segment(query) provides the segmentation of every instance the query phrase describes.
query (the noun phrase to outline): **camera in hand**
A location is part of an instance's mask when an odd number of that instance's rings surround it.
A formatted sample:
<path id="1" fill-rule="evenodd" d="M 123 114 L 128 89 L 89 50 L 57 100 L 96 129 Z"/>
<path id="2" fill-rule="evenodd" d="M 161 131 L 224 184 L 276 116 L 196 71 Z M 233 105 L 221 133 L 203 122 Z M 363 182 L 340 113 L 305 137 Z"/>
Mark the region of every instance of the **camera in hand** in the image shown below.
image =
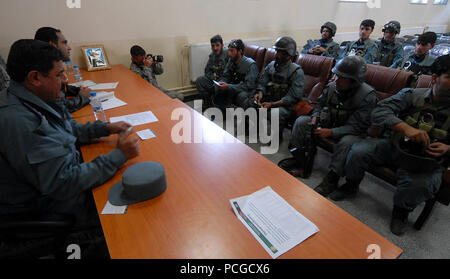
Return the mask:
<path id="1" fill-rule="evenodd" d="M 163 62 L 164 59 L 162 55 L 155 55 L 149 54 L 148 53 L 147 58 L 150 57 L 152 58 L 154 62 L 159 63 Z"/>

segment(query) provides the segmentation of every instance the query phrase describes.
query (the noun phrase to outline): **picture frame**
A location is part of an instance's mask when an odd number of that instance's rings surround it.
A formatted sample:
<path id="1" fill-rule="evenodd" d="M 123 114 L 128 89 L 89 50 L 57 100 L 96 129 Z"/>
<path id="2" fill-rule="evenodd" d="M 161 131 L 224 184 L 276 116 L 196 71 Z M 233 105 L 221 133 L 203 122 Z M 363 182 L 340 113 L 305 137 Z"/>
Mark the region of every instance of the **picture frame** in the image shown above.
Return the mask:
<path id="1" fill-rule="evenodd" d="M 81 48 L 83 55 L 84 56 L 87 68 L 87 71 L 95 71 L 111 69 L 111 65 L 109 63 L 105 49 L 103 45 L 87 45 L 85 46 L 81 46 Z"/>

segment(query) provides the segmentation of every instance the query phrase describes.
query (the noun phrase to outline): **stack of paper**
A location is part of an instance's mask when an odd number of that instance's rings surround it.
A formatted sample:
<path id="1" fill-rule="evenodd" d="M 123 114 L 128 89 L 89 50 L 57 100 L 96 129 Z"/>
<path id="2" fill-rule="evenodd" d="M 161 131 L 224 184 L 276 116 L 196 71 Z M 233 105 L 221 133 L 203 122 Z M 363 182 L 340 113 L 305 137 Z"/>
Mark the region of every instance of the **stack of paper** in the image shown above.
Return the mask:
<path id="1" fill-rule="evenodd" d="M 148 111 L 144 112 L 133 114 L 117 117 L 111 117 L 109 122 L 113 123 L 117 122 L 124 121 L 132 125 L 133 126 L 137 126 L 141 125 L 158 121 L 158 120 L 155 116 L 151 111 Z"/>
<path id="2" fill-rule="evenodd" d="M 230 200 L 231 205 L 238 218 L 252 234 L 263 247 L 268 252 L 272 258 L 276 258 L 288 251 L 319 231 L 319 229 L 311 222 L 297 211 L 268 186 L 250 195 Z"/>
<path id="3" fill-rule="evenodd" d="M 87 81 L 81 81 L 74 83 L 70 84 L 71 86 L 84 87 L 88 87 L 95 86 L 96 84 L 95 82 L 90 80 L 85 80 Z"/>
<path id="4" fill-rule="evenodd" d="M 115 89 L 119 83 L 120 82 L 114 82 L 112 83 L 102 83 L 94 85 L 89 87 L 90 90 L 104 90 Z"/>
<path id="5" fill-rule="evenodd" d="M 107 110 L 109 109 L 116 108 L 128 104 L 119 99 L 114 96 L 114 92 L 109 92 L 103 91 L 101 92 L 97 92 L 96 96 L 92 98 L 98 99 L 101 101 L 103 110 Z"/>

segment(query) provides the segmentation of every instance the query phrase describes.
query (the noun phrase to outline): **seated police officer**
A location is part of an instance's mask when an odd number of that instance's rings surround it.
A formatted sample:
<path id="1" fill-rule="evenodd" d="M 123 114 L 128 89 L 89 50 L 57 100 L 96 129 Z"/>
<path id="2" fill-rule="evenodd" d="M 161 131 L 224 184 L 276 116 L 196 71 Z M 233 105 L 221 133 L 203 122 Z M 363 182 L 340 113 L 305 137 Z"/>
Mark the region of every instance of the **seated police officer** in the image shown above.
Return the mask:
<path id="1" fill-rule="evenodd" d="M 63 83 L 62 90 L 64 96 L 61 100 L 70 112 L 74 112 L 89 104 L 90 100 L 90 92 L 89 88 L 85 87 L 80 87 L 68 85 L 67 83 Z M 60 30 L 50 27 L 42 27 L 36 31 L 35 36 L 35 40 L 39 40 L 50 44 L 57 48 L 62 52 L 64 56 L 63 61 L 65 62 L 70 61 L 70 56 L 71 48 L 67 40 Z"/>
<path id="2" fill-rule="evenodd" d="M 228 46 L 228 50 L 229 60 L 225 68 L 223 75 L 218 83 L 215 87 L 215 94 L 213 98 L 213 101 L 215 105 L 222 109 L 234 104 L 245 109 L 249 107 L 249 99 L 253 99 L 254 93 L 256 88 L 259 71 L 254 60 L 245 56 L 244 55 L 245 46 L 242 40 L 238 39 L 230 42 Z"/>
<path id="3" fill-rule="evenodd" d="M 224 47 L 222 38 L 220 35 L 216 35 L 210 39 L 212 53 L 209 56 L 207 64 L 205 68 L 205 75 L 197 78 L 196 82 L 196 86 L 199 93 L 203 101 L 203 110 L 211 107 L 212 103 L 211 99 L 214 93 L 214 85 L 213 81 L 219 81 L 222 75 L 226 65 L 228 61 L 228 51 Z"/>
<path id="4" fill-rule="evenodd" d="M 146 51 L 141 47 L 135 44 L 130 50 L 131 57 L 131 61 L 130 70 L 131 70 L 140 76 L 149 83 L 161 91 L 165 94 L 172 98 L 177 98 L 182 101 L 184 100 L 184 95 L 181 93 L 167 90 L 159 86 L 155 75 L 161 75 L 164 71 L 161 61 L 155 61 L 151 55 L 146 55 Z"/>
<path id="5" fill-rule="evenodd" d="M 314 189 L 325 197 L 336 189 L 340 177 L 345 175 L 344 170 L 347 154 L 353 144 L 366 136 L 366 131 L 370 124 L 370 114 L 377 101 L 376 93 L 374 89 L 364 82 L 367 70 L 367 65 L 362 57 L 352 56 L 340 60 L 332 70 L 335 75 L 335 80 L 327 85 L 318 99 L 311 116 L 302 116 L 297 119 L 292 130 L 291 147 L 294 158 L 284 160 L 278 165 L 295 176 L 306 177 L 310 174 L 305 174 L 305 170 L 312 167 L 304 165 L 306 161 L 310 162 L 306 155 L 315 156 L 309 151 L 313 142 L 310 137 L 331 138 L 337 141 L 334 147 L 329 172 L 320 185 Z M 312 130 L 311 127 L 319 127 Z"/>
<path id="6" fill-rule="evenodd" d="M 391 67 L 406 71 L 412 72 L 417 76 L 423 74 L 431 75 L 431 65 L 434 63 L 435 59 L 429 55 L 429 51 L 434 48 L 437 40 L 437 35 L 433 32 L 427 32 L 421 35 L 420 35 L 416 43 L 415 49 L 414 53 L 400 61 L 398 61 Z"/>
<path id="7" fill-rule="evenodd" d="M 95 206 L 92 199 L 91 189 L 104 183 L 113 176 L 120 167 L 129 159 L 136 157 L 140 153 L 136 137 L 129 138 L 131 133 L 128 129 L 132 125 L 122 122 L 112 124 L 98 121 L 82 125 L 74 121 L 64 106 L 54 101 L 61 97 L 61 85 L 68 80 L 64 72 L 63 54 L 50 44 L 36 40 L 19 40 L 12 45 L 7 62 L 7 70 L 11 80 L 9 88 L 0 92 L 0 128 L 6 136 L 0 137 L 0 215 L 31 214 L 70 214 L 76 218 L 76 229 L 82 231 L 87 228 L 96 227 L 101 231 Z M 81 155 L 77 150 L 76 144 L 89 144 L 93 139 L 121 132 L 116 147 L 108 154 L 99 156 L 88 163 L 83 163 Z"/>
<path id="8" fill-rule="evenodd" d="M 320 32 L 323 37 L 319 40 L 308 40 L 307 44 L 304 47 L 302 53 L 305 54 L 309 54 L 330 57 L 337 59 L 339 55 L 341 50 L 339 44 L 333 41 L 333 37 L 335 36 L 337 29 L 336 25 L 331 22 L 327 22 L 321 27 Z"/>
<path id="9" fill-rule="evenodd" d="M 298 55 L 296 42 L 290 37 L 279 37 L 275 43 L 274 47 L 276 51 L 276 56 L 275 61 L 270 62 L 266 67 L 263 74 L 259 79 L 257 89 L 257 93 L 251 101 L 258 107 L 269 109 L 274 108 L 279 108 L 280 135 L 294 112 L 293 109 L 296 104 L 302 100 L 305 81 L 304 72 L 298 64 L 292 62 L 294 58 Z"/>
<path id="10" fill-rule="evenodd" d="M 401 29 L 401 24 L 397 21 L 390 21 L 385 24 L 382 30 L 383 34 L 384 34 L 382 39 L 375 42 L 378 47 L 378 53 L 374 63 L 382 66 L 389 67 L 393 67 L 397 64 L 404 59 L 404 53 L 402 44 L 396 40 L 396 36 L 400 33 Z"/>
<path id="11" fill-rule="evenodd" d="M 392 232 L 397 235 L 402 235 L 406 229 L 408 214 L 416 208 L 419 204 L 432 198 L 441 186 L 445 154 L 449 155 L 450 145 L 449 129 L 450 125 L 450 54 L 438 58 L 432 67 L 432 89 L 414 89 L 408 88 L 401 90 L 398 94 L 379 102 L 377 106 L 372 113 L 372 130 L 377 138 L 369 138 L 353 145 L 347 159 L 346 170 L 347 180 L 346 187 L 340 195 L 341 199 L 357 193 L 359 184 L 363 178 L 366 171 L 375 166 L 389 166 L 398 167 L 397 174 L 397 188 L 394 198 L 394 205 L 390 227 Z"/>
<path id="12" fill-rule="evenodd" d="M 370 39 L 370 35 L 371 35 L 373 31 L 376 23 L 372 20 L 368 19 L 363 21 L 362 21 L 360 25 L 359 38 L 358 40 L 347 43 L 346 47 L 341 53 L 337 60 L 342 59 L 347 56 L 358 56 L 363 57 L 367 64 L 373 64 L 373 63 L 377 56 L 378 51 L 378 47 L 373 40 Z"/>

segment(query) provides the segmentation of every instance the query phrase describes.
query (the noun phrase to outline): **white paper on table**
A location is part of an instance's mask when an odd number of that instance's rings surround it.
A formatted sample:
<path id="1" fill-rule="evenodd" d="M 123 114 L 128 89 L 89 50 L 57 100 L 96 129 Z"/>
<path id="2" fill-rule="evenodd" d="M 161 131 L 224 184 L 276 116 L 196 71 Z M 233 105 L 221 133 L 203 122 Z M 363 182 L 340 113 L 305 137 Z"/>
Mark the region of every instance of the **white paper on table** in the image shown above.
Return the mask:
<path id="1" fill-rule="evenodd" d="M 104 111 L 107 110 L 127 105 L 128 104 L 119 99 L 114 96 L 114 92 L 113 91 L 111 92 L 103 91 L 101 92 L 97 92 L 95 97 L 91 97 L 91 98 L 100 100 L 101 104 L 102 102 L 102 107 Z"/>
<path id="2" fill-rule="evenodd" d="M 72 86 L 83 87 L 89 87 L 94 86 L 97 84 L 93 81 L 89 80 L 84 80 L 86 81 L 81 81 L 70 84 L 68 84 Z"/>
<path id="3" fill-rule="evenodd" d="M 133 126 L 137 126 L 149 123 L 157 122 L 158 120 L 154 114 L 150 111 L 145 111 L 147 112 L 144 112 L 133 114 L 117 117 L 111 117 L 109 122 L 113 123 L 117 122 L 124 121 L 132 125 Z"/>
<path id="4" fill-rule="evenodd" d="M 125 214 L 127 210 L 128 205 L 122 206 L 116 206 L 112 205 L 108 200 L 101 214 L 104 215 L 121 214 Z"/>
<path id="5" fill-rule="evenodd" d="M 250 195 L 230 200 L 231 205 L 238 218 L 269 254 L 274 259 L 288 251 L 319 231 L 316 225 L 315 225 L 297 211 L 268 186 Z"/>
<path id="6" fill-rule="evenodd" d="M 156 136 L 156 134 L 150 129 L 145 129 L 147 130 L 138 131 L 137 134 L 142 140 L 147 140 L 153 138 L 157 137 Z"/>
<path id="7" fill-rule="evenodd" d="M 127 105 L 128 104 L 119 99 L 115 97 L 113 97 L 113 98 L 102 101 L 102 107 L 104 111 L 115 108 Z"/>
<path id="8" fill-rule="evenodd" d="M 101 101 L 105 101 L 107 100 L 115 97 L 114 91 L 106 92 L 108 91 L 99 91 L 101 92 L 96 92 L 96 96 L 91 98 L 95 99 L 99 99 Z"/>
<path id="9" fill-rule="evenodd" d="M 115 89 L 119 83 L 120 82 L 115 82 L 111 83 L 100 83 L 89 87 L 90 90 L 102 90 Z"/>

